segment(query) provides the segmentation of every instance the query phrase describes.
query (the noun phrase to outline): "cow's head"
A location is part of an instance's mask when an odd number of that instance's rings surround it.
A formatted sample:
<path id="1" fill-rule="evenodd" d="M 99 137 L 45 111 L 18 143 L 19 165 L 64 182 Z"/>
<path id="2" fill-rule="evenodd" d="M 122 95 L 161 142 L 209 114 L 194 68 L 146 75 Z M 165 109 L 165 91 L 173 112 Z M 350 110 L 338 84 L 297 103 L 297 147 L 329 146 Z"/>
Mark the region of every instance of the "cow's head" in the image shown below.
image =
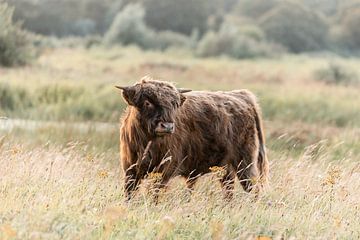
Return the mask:
<path id="1" fill-rule="evenodd" d="M 155 80 L 148 77 L 145 77 L 139 82 L 132 86 L 123 87 L 119 86 L 115 86 L 123 91 L 122 92 L 123 97 L 129 105 L 136 108 L 139 121 L 144 130 L 152 137 L 159 137 L 174 133 L 175 129 L 175 115 L 177 110 L 184 102 L 187 98 L 182 94 L 192 90 L 178 89 L 172 84 L 168 82 Z"/>

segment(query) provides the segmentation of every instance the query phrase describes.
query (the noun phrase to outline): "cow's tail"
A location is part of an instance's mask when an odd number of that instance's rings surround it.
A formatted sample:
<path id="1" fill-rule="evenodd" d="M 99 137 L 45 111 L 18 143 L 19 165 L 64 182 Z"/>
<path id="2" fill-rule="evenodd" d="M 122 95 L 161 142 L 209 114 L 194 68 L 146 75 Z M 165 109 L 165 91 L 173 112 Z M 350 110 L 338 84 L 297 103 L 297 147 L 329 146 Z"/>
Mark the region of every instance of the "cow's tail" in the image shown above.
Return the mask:
<path id="1" fill-rule="evenodd" d="M 255 101 L 255 121 L 258 138 L 259 144 L 258 160 L 257 162 L 260 175 L 260 179 L 259 179 L 262 186 L 263 186 L 267 185 L 269 176 L 269 164 L 266 153 L 265 140 L 262 123 L 261 118 L 261 112 Z"/>

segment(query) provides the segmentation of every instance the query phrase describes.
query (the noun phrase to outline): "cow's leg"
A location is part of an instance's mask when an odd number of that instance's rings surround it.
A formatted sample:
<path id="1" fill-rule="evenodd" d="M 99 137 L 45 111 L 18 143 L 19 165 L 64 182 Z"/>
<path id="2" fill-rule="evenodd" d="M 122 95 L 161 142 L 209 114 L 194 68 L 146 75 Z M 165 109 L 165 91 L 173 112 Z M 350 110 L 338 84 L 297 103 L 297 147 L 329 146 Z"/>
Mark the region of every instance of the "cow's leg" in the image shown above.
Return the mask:
<path id="1" fill-rule="evenodd" d="M 220 178 L 220 180 L 224 194 L 224 198 L 227 200 L 231 200 L 233 196 L 234 187 L 235 177 L 233 171 L 228 167 L 225 174 L 221 180 Z"/>
<path id="2" fill-rule="evenodd" d="M 140 182 L 140 178 L 137 176 L 135 168 L 130 168 L 126 170 L 125 175 L 125 185 L 124 183 L 125 189 L 125 196 L 127 201 L 131 199 L 133 195 L 134 191 L 136 191 L 138 187 Z"/>
<path id="3" fill-rule="evenodd" d="M 257 152 L 253 149 L 250 147 L 244 147 L 241 151 L 241 157 L 236 161 L 233 164 L 234 169 L 236 169 L 236 174 L 244 190 L 248 192 L 253 191 L 256 193 L 258 192 L 257 186 L 258 186 L 257 182 L 259 178 L 259 174 L 257 166 L 255 159 L 257 158 Z"/>

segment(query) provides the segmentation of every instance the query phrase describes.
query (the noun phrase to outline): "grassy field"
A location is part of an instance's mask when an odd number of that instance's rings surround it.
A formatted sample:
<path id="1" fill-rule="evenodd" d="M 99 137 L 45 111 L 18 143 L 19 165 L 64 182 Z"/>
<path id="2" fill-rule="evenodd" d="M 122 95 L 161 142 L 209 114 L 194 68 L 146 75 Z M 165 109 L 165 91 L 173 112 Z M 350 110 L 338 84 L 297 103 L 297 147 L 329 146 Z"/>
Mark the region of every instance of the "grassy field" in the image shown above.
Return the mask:
<path id="1" fill-rule="evenodd" d="M 121 49 L 58 49 L 45 51 L 40 58 L 30 66 L 10 69 L 0 68 L 0 116 L 9 120 L 0 119 L 0 220 L 0 239 L 258 239 L 262 236 L 277 239 L 360 239 L 360 194 L 360 105 L 358 85 L 328 85 L 316 79 L 316 72 L 327 67 L 329 63 L 335 61 L 360 74 L 360 60 L 309 56 L 287 56 L 277 59 L 265 59 L 238 61 L 226 59 L 196 59 L 186 52 L 172 50 L 165 53 L 144 52 L 132 47 Z M 194 194 L 189 195 L 182 179 L 173 179 L 167 192 L 161 194 L 160 203 L 155 205 L 152 200 L 151 178 L 146 181 L 132 203 L 125 203 L 122 188 L 123 177 L 118 161 L 118 120 L 125 105 L 114 85 L 131 84 L 145 75 L 176 82 L 178 86 L 200 90 L 222 90 L 247 88 L 256 93 L 263 110 L 269 156 L 271 163 L 271 184 L 257 202 L 237 186 L 234 200 L 227 204 L 223 200 L 217 172 L 204 176 L 196 186 Z"/>

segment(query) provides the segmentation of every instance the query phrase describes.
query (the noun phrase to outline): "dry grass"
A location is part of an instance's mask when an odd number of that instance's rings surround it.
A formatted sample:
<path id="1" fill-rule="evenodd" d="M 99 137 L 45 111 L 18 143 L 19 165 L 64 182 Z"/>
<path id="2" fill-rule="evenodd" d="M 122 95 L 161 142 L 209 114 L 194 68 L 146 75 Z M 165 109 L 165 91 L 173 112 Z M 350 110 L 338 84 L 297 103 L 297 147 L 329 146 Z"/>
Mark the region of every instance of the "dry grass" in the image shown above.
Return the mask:
<path id="1" fill-rule="evenodd" d="M 35 239 L 196 239 L 202 238 L 225 239 L 254 239 L 258 236 L 280 237 L 305 239 L 314 238 L 327 239 L 331 238 L 354 239 L 360 237 L 360 227 L 358 213 L 360 205 L 359 190 L 360 165 L 351 158 L 344 159 L 340 162 L 328 164 L 327 154 L 317 155 L 312 151 L 316 146 L 309 147 L 300 157 L 295 159 L 287 157 L 285 153 L 272 160 L 271 168 L 272 176 L 271 185 L 258 201 L 254 201 L 253 197 L 245 193 L 238 187 L 233 201 L 227 204 L 223 201 L 220 186 L 217 181 L 217 174 L 206 175 L 196 186 L 194 194 L 190 197 L 181 179 L 174 180 L 167 192 L 162 193 L 159 205 L 155 205 L 152 200 L 150 179 L 146 183 L 133 201 L 127 205 L 124 201 L 118 169 L 106 164 L 103 155 L 89 155 L 85 149 L 74 144 L 61 148 L 49 146 L 40 146 L 34 149 L 27 149 L 18 144 L 5 142 L 1 148 L 0 159 L 1 168 L 0 201 L 0 238 Z"/>
<path id="2" fill-rule="evenodd" d="M 290 56 L 275 60 L 237 61 L 226 59 L 195 59 L 185 52 L 168 52 L 164 54 L 153 52 L 143 52 L 132 48 L 107 50 L 94 48 L 89 51 L 78 49 L 59 49 L 47 52 L 32 66 L 14 69 L 0 69 L 0 83 L 9 83 L 7 91 L 23 88 L 28 94 L 29 100 L 33 100 L 39 88 L 57 85 L 65 88 L 66 102 L 44 103 L 31 109 L 0 110 L 1 114 L 53 121 L 48 123 L 40 122 L 31 127 L 14 126 L 9 129 L 0 128 L 0 239 L 267 239 L 360 239 L 359 198 L 360 180 L 360 107 L 358 99 L 359 88 L 354 87 L 325 85 L 313 79 L 313 72 L 327 65 L 328 60 L 320 57 Z M 173 179 L 167 192 L 162 192 L 159 205 L 155 205 L 152 198 L 152 182 L 156 176 L 147 180 L 131 203 L 124 203 L 122 177 L 118 160 L 118 143 L 117 124 L 112 122 L 106 130 L 87 129 L 84 124 L 68 123 L 68 119 L 80 121 L 78 110 L 85 108 L 95 114 L 93 119 L 104 121 L 117 119 L 122 108 L 120 97 L 112 89 L 113 84 L 130 83 L 146 74 L 177 82 L 180 86 L 198 89 L 222 89 L 247 88 L 257 93 L 263 108 L 271 168 L 271 185 L 258 201 L 241 190 L 238 182 L 234 199 L 230 204 L 223 201 L 220 185 L 217 180 L 219 172 L 204 176 L 196 186 L 194 193 L 190 196 L 182 179 Z M 73 88 L 84 89 L 84 94 L 78 99 L 71 99 L 66 91 Z M 353 59 L 340 61 L 359 72 L 359 60 Z M 76 109 L 68 110 L 74 103 L 79 103 Z M 66 121 L 59 124 L 58 119 Z"/>

